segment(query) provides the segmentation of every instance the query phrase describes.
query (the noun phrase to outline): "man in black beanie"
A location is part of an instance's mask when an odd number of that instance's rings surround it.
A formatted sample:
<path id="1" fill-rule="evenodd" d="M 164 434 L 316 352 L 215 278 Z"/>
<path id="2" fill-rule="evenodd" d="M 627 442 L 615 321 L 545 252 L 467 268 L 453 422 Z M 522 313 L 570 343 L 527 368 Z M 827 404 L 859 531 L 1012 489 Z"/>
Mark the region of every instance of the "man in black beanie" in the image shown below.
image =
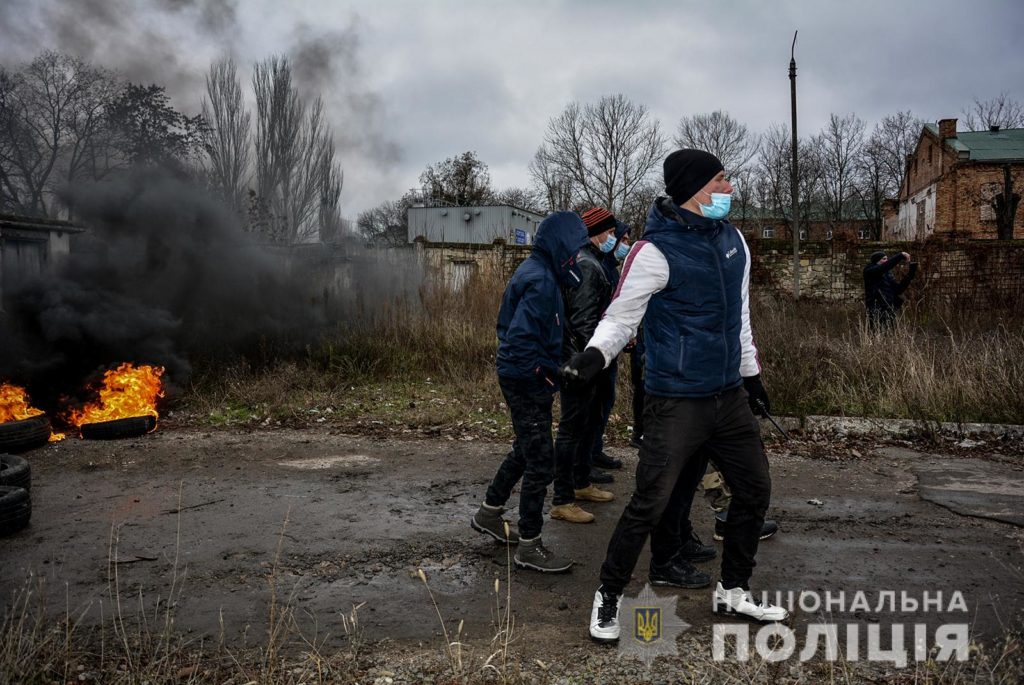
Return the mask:
<path id="1" fill-rule="evenodd" d="M 760 380 L 760 368 L 749 319 L 750 253 L 740 231 L 726 221 L 733 189 L 718 158 L 706 151 L 687 149 L 672 152 L 663 163 L 667 197 L 658 197 L 649 212 L 643 238 L 634 245 L 623 267 L 619 287 L 587 346 L 563 368 L 563 376 L 587 381 L 603 370 L 633 336 L 642 319 L 646 336 L 644 433 L 636 475 L 636 488 L 610 540 L 592 610 L 589 635 L 599 642 L 619 639 L 619 601 L 649 536 L 651 541 L 650 583 L 693 588 L 709 585 L 711 577 L 698 571 L 679 554 L 690 505 L 709 457 L 713 457 L 734 494 L 724 533 L 721 578 L 713 594 L 714 611 L 768 622 L 785 620 L 789 613 L 783 608 L 757 602 L 749 586 L 771 489 L 771 480 L 755 413 L 768 411 L 768 397 Z"/>

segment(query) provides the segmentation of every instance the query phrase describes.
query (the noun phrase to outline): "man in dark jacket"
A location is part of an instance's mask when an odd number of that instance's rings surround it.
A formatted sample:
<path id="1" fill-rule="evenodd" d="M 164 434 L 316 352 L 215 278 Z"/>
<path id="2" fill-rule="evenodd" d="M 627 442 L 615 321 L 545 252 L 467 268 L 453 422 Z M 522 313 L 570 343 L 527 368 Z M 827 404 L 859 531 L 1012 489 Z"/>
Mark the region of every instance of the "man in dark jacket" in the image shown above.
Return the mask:
<path id="1" fill-rule="evenodd" d="M 606 377 L 593 384 L 572 384 L 561 387 L 561 413 L 555 443 L 556 466 L 551 517 L 575 523 L 590 523 L 595 516 L 577 506 L 576 501 L 607 502 L 614 499 L 613 493 L 598 488 L 592 481 L 592 450 L 601 422 L 602 405 L 596 389 L 608 383 Z M 563 362 L 583 349 L 595 329 L 611 299 L 612 290 L 602 263 L 603 255 L 612 251 L 616 242 L 614 231 L 616 224 L 614 216 L 604 208 L 594 208 L 583 213 L 582 218 L 590 238 L 576 259 L 582 282 L 578 288 L 565 290 L 566 326 L 563 349 Z M 605 368 L 600 375 L 611 373 Z"/>
<path id="2" fill-rule="evenodd" d="M 504 459 L 486 493 L 484 502 L 471 520 L 471 527 L 502 542 L 519 545 L 514 560 L 517 567 L 552 573 L 568 571 L 573 562 L 545 547 L 540 536 L 543 523 L 543 506 L 554 472 L 554 452 L 551 433 L 553 394 L 559 389 L 557 375 L 563 352 L 563 329 L 565 318 L 561 288 L 578 286 L 582 278 L 575 262 L 578 252 L 587 241 L 587 231 L 580 217 L 572 212 L 557 212 L 547 217 L 538 228 L 531 254 L 517 269 L 504 293 L 497 324 L 498 347 L 497 366 L 499 385 L 511 415 L 515 437 L 512 450 Z M 521 479 L 518 534 L 501 516 L 513 489 Z"/>
<path id="3" fill-rule="evenodd" d="M 612 475 L 604 473 L 601 469 L 622 469 L 623 461 L 604 453 L 604 435 L 616 398 L 616 388 L 618 377 L 618 358 L 598 378 L 599 385 L 595 389 L 601 408 L 600 423 L 596 429 L 591 461 L 593 468 L 591 472 L 591 481 L 595 483 L 612 482 Z M 613 293 L 619 283 L 619 265 L 628 254 L 631 245 L 629 226 L 617 219 L 614 233 L 617 242 L 612 250 L 603 254 L 602 265 Z"/>
<path id="4" fill-rule="evenodd" d="M 619 601 L 649 536 L 651 541 L 651 584 L 695 587 L 686 581 L 693 568 L 676 556 L 681 544 L 680 528 L 711 453 L 733 492 L 722 555 L 721 579 L 713 594 L 713 610 L 765 622 L 785 620 L 789 614 L 784 608 L 758 603 L 748 588 L 771 491 L 770 474 L 753 408 L 768 405 L 749 317 L 750 253 L 740 231 L 724 220 L 729 210 L 732 188 L 717 157 L 702 150 L 679 150 L 666 157 L 664 167 L 667 196 L 656 200 L 649 213 L 643 239 L 635 244 L 624 266 L 618 291 L 585 350 L 572 359 L 562 373 L 587 382 L 609 363 L 635 334 L 641 319 L 646 333 L 645 404 L 644 428 L 634 491 L 611 538 L 591 611 L 590 636 L 597 641 L 619 640 Z"/>
<path id="5" fill-rule="evenodd" d="M 910 262 L 908 271 L 902 280 L 897 282 L 892 273 L 893 269 L 900 264 L 910 260 L 910 255 L 904 251 L 888 257 L 881 250 L 871 254 L 869 263 L 864 269 L 865 302 L 870 326 L 873 330 L 890 328 L 893 324 L 896 316 L 903 303 L 902 294 L 916 275 L 918 266 L 916 262 Z"/>

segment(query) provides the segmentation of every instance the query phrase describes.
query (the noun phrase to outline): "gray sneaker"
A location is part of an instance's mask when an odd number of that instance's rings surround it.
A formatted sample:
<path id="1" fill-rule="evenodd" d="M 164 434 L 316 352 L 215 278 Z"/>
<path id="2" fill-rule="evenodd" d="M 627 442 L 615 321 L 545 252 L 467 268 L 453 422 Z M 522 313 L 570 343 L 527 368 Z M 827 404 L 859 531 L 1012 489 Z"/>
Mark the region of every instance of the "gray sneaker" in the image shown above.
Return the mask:
<path id="1" fill-rule="evenodd" d="M 500 542 L 514 545 L 519 543 L 520 539 L 517 531 L 509 523 L 508 532 L 508 538 L 506 539 L 505 527 L 508 522 L 501 517 L 505 509 L 500 507 L 493 508 L 482 504 L 471 520 L 471 527 L 478 532 L 488 535 Z"/>
<path id="2" fill-rule="evenodd" d="M 547 573 L 562 573 L 568 571 L 574 562 L 558 555 L 544 546 L 541 538 L 539 537 L 530 540 L 522 539 L 514 557 L 514 562 L 517 567 Z"/>

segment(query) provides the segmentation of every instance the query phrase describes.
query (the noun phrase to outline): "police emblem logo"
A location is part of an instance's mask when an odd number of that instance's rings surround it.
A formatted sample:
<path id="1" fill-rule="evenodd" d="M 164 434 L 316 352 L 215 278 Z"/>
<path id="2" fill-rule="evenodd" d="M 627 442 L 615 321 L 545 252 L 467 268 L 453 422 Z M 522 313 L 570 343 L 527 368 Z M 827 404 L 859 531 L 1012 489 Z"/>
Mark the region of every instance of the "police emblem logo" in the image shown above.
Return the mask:
<path id="1" fill-rule="evenodd" d="M 691 626 L 676 615 L 676 610 L 678 597 L 674 595 L 660 597 L 646 584 L 637 597 L 622 596 L 620 606 L 620 616 L 622 617 L 624 637 L 629 634 L 624 631 L 631 629 L 633 639 L 619 639 L 619 654 L 638 658 L 649 668 L 656 656 L 677 654 L 676 638 Z"/>
<path id="2" fill-rule="evenodd" d="M 650 643 L 661 638 L 661 607 L 634 607 L 634 638 L 641 642 Z"/>

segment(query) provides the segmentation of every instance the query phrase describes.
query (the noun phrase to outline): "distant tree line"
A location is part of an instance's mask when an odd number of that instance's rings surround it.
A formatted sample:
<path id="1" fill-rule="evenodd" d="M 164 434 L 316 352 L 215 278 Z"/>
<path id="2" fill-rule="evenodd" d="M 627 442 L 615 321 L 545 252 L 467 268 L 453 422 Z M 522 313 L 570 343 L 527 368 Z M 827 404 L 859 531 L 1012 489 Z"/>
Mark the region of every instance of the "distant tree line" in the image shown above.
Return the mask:
<path id="1" fill-rule="evenodd" d="M 287 243 L 339 236 L 342 226 L 340 200 L 343 178 L 321 98 L 303 98 L 292 80 L 292 67 L 286 57 L 272 56 L 254 65 L 250 86 L 255 109 L 250 112 L 234 61 L 221 58 L 210 67 L 200 114 L 188 115 L 173 108 L 163 86 L 131 83 L 112 72 L 72 56 L 47 50 L 25 65 L 0 69 L 0 213 L 73 219 L 75 210 L 63 189 L 73 184 L 102 181 L 138 167 L 159 165 L 194 177 L 223 199 L 246 229 L 270 242 Z M 642 225 L 652 199 L 662 191 L 659 166 L 672 147 L 699 147 L 717 154 L 735 183 L 734 217 L 790 222 L 790 134 L 786 124 L 773 124 L 758 134 L 723 111 L 683 114 L 669 135 L 643 106 L 618 93 L 591 103 L 573 102 L 549 121 L 529 166 L 531 187 L 495 190 L 486 164 L 471 150 L 427 166 L 419 178 L 422 188 L 359 214 L 357 228 L 368 242 L 398 245 L 406 241 L 406 209 L 420 199 L 443 204 L 510 204 L 541 213 L 600 205 L 608 208 L 632 225 Z M 855 114 L 833 114 L 820 131 L 799 140 L 800 219 L 822 221 L 834 226 L 854 218 L 870 220 L 875 238 L 881 233 L 883 202 L 896 196 L 904 173 L 906 156 L 914 150 L 923 122 L 908 110 L 885 116 L 871 128 Z M 992 100 L 976 100 L 962 111 L 961 124 L 969 130 L 1024 127 L 1024 105 L 1002 94 Z"/>
<path id="2" fill-rule="evenodd" d="M 337 235 L 341 227 L 340 199 L 343 177 L 320 98 L 306 102 L 292 82 L 291 66 L 286 58 L 273 56 L 255 65 L 252 86 L 255 114 L 246 108 L 235 64 L 228 58 L 213 63 L 206 77 L 206 93 L 200 114 L 189 116 L 173 108 L 163 86 L 130 83 L 113 72 L 71 56 L 48 50 L 18 68 L 0 68 L 0 213 L 74 219 L 74 209 L 63 189 L 73 184 L 102 181 L 140 167 L 159 166 L 192 176 L 222 198 L 235 212 L 242 226 L 270 242 L 287 243 Z"/>
<path id="3" fill-rule="evenodd" d="M 733 206 L 736 218 L 788 222 L 792 220 L 791 191 L 791 135 L 787 124 L 773 124 L 759 135 L 723 111 L 682 115 L 669 138 L 645 107 L 619 94 L 601 97 L 596 103 L 571 103 L 549 122 L 529 168 L 533 186 L 497 191 L 491 187 L 488 166 L 470 151 L 428 166 L 419 178 L 426 200 L 444 204 L 506 203 L 543 213 L 559 209 L 581 210 L 593 206 L 604 206 L 632 225 L 643 225 L 652 200 L 662 192 L 661 163 L 671 148 L 693 147 L 711 151 L 721 159 L 735 186 Z M 852 219 L 869 220 L 874 240 L 881 236 L 883 202 L 897 197 L 908 157 L 913 151 L 925 122 L 907 110 L 886 116 L 871 128 L 855 114 L 832 114 L 821 131 L 799 139 L 799 217 L 802 223 L 812 220 L 836 227 Z M 406 210 L 420 195 L 411 193 L 360 214 L 356 225 L 367 240 L 384 244 L 400 244 L 406 242 Z M 992 124 L 1008 128 L 1024 127 L 1024 106 L 1003 94 L 989 101 L 976 100 L 962 112 L 961 125 L 968 130 L 987 130 Z"/>

